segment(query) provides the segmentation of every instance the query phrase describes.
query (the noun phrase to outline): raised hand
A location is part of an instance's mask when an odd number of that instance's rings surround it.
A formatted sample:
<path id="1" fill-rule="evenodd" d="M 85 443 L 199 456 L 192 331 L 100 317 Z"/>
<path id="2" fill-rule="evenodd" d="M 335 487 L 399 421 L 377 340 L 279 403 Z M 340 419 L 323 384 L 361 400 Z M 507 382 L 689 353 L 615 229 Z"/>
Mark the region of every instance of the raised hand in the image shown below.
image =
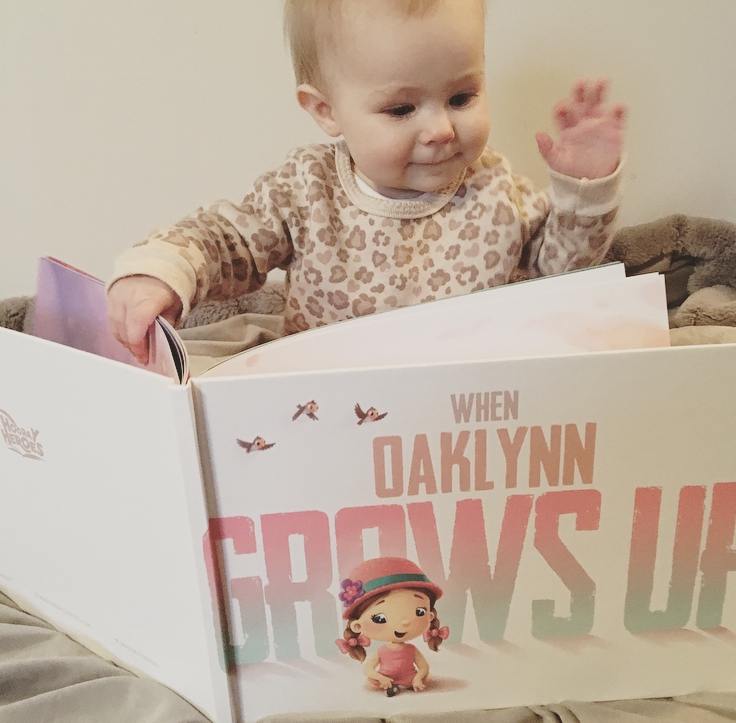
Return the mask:
<path id="1" fill-rule="evenodd" d="M 548 133 L 537 133 L 536 138 L 540 153 L 552 170 L 571 177 L 592 179 L 606 177 L 615 171 L 621 158 L 626 108 L 624 104 L 606 104 L 608 85 L 607 79 L 590 80 L 581 78 L 573 86 L 569 97 L 559 102 L 554 109 L 554 120 L 558 138 L 556 143 Z"/>

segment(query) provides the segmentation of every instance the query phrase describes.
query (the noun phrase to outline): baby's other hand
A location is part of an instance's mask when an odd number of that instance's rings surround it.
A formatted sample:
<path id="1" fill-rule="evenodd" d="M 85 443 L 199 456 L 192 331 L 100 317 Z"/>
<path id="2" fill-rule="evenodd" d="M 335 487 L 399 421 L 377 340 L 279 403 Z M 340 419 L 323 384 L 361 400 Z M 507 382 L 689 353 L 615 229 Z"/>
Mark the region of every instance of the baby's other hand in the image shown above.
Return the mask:
<path id="1" fill-rule="evenodd" d="M 158 316 L 162 316 L 171 323 L 175 324 L 182 310 L 181 300 L 167 284 L 155 278 L 141 275 L 121 278 L 111 286 L 108 292 L 108 314 L 113 334 L 117 340 L 127 348 L 142 363 L 147 363 L 149 352 L 147 341 L 147 332 Z"/>
<path id="2" fill-rule="evenodd" d="M 555 105 L 554 119 L 558 137 L 557 144 L 547 133 L 538 133 L 536 139 L 540 153 L 552 170 L 571 177 L 592 179 L 605 177 L 615 172 L 621 157 L 623 146 L 623 133 L 626 110 L 624 103 L 610 105 L 605 102 L 609 83 L 605 78 L 592 82 L 587 79 L 579 79 L 573 86 L 569 97 Z"/>

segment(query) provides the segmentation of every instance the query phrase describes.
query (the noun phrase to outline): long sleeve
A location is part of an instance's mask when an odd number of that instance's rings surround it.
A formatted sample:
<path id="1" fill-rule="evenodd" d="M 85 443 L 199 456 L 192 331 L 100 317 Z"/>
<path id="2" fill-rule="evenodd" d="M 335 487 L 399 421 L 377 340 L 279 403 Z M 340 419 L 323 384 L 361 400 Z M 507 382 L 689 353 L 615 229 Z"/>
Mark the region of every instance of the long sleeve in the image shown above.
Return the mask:
<path id="1" fill-rule="evenodd" d="M 167 283 L 182 300 L 184 318 L 194 305 L 206 299 L 222 299 L 253 291 L 263 285 L 270 269 L 287 266 L 293 251 L 287 220 L 292 212 L 292 194 L 290 185 L 294 175 L 294 162 L 287 162 L 281 170 L 261 176 L 239 205 L 224 200 L 204 208 L 170 227 L 154 231 L 148 238 L 121 254 L 116 260 L 110 285 L 122 277 L 139 274 L 155 277 Z"/>
<path id="2" fill-rule="evenodd" d="M 619 206 L 620 164 L 614 174 L 605 178 L 592 180 L 571 178 L 550 170 L 550 184 L 546 205 L 540 202 L 539 195 L 532 192 L 524 179 L 519 184 L 521 197 L 524 201 L 521 214 L 528 219 L 527 232 L 529 236 L 519 266 L 532 276 L 548 275 L 594 265 L 602 261 L 610 245 L 615 228 L 614 224 Z"/>

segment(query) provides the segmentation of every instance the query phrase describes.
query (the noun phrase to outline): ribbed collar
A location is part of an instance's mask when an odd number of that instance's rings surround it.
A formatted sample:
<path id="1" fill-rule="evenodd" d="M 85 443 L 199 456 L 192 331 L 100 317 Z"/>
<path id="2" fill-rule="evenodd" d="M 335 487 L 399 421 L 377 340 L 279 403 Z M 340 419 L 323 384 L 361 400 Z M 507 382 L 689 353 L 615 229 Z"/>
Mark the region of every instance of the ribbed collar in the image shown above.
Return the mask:
<path id="1" fill-rule="evenodd" d="M 442 208 L 452 199 L 465 177 L 465 171 L 457 176 L 452 182 L 429 198 L 415 199 L 391 199 L 375 198 L 364 193 L 359 187 L 356 181 L 348 148 L 344 140 L 340 140 L 335 145 L 335 158 L 338 177 L 345 191 L 352 203 L 364 212 L 383 217 L 399 219 L 409 219 L 420 218 L 432 215 Z"/>

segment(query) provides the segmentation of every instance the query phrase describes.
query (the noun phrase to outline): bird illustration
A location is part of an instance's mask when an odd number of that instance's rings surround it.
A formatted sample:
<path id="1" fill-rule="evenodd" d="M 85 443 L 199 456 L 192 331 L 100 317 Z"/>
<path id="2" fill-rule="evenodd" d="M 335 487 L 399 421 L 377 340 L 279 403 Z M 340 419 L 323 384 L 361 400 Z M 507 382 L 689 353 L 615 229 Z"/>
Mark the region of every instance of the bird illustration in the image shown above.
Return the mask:
<path id="1" fill-rule="evenodd" d="M 377 409 L 374 407 L 369 407 L 367 411 L 363 411 L 358 403 L 355 404 L 355 412 L 359 419 L 358 424 L 359 425 L 366 421 L 377 421 L 384 418 L 387 414 L 386 412 L 379 414 Z"/>
<path id="2" fill-rule="evenodd" d="M 254 451 L 261 451 L 269 449 L 274 446 L 275 443 L 266 443 L 266 441 L 263 437 L 257 436 L 251 443 L 240 439 L 236 439 L 238 445 L 246 450 L 247 454 Z"/>
<path id="3" fill-rule="evenodd" d="M 295 420 L 304 413 L 308 417 L 313 420 L 319 420 L 315 413 L 319 410 L 319 406 L 316 401 L 312 400 L 302 405 L 297 405 L 297 412 L 293 415 L 292 420 Z"/>

